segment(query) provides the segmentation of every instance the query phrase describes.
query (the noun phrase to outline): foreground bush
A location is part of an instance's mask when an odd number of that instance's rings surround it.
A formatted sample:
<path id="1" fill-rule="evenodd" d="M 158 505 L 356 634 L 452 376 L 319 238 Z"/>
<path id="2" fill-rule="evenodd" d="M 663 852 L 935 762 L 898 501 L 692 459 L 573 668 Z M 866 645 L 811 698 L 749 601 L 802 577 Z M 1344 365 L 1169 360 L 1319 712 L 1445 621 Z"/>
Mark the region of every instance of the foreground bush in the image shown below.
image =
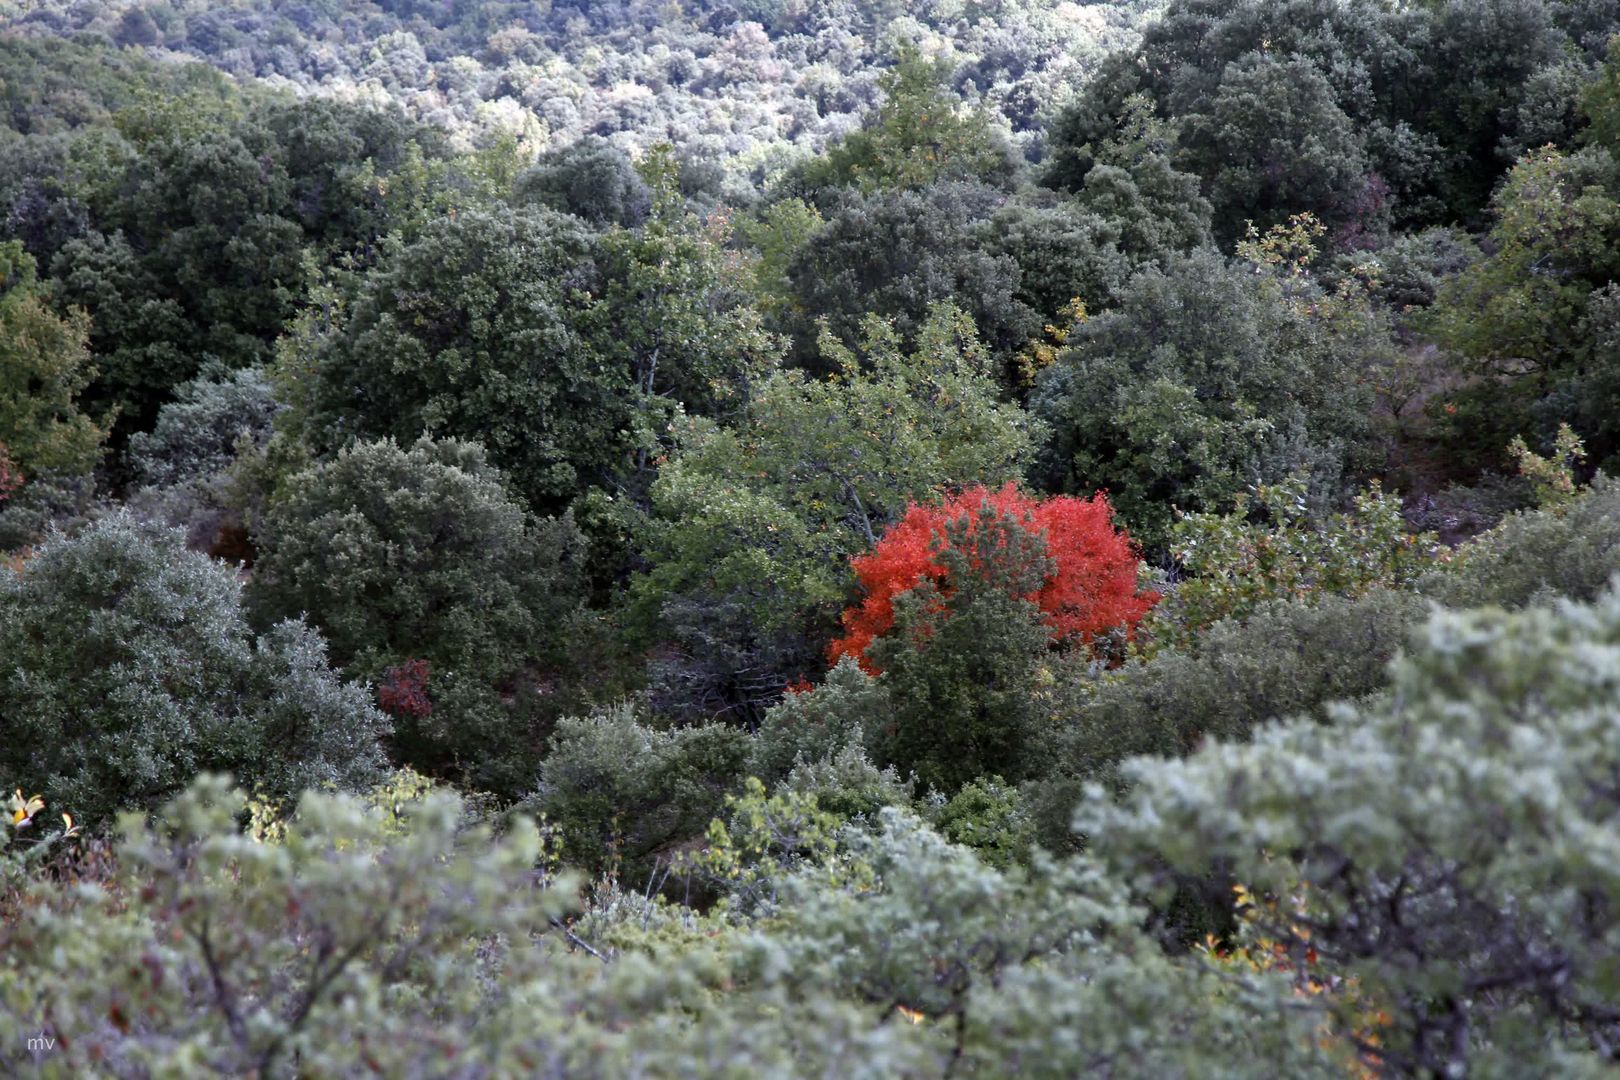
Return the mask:
<path id="1" fill-rule="evenodd" d="M 1256 917 L 1281 956 L 1316 958 L 1356 984 L 1386 1014 L 1375 1051 L 1385 1070 L 1404 1075 L 1593 1075 L 1616 1058 L 1614 1001 L 1620 989 L 1615 913 L 1620 896 L 1614 853 L 1620 843 L 1620 703 L 1620 585 L 1619 581 L 1593 605 L 1437 615 L 1393 673 L 1392 692 L 1376 705 L 1335 708 L 1330 727 L 1302 720 L 1263 730 L 1250 745 L 1214 744 L 1184 762 L 1137 760 L 1125 770 L 1135 789 L 1117 808 L 1097 791 L 1076 824 L 1149 895 L 1180 875 L 1220 870 L 1279 903 L 1256 905 Z"/>
<path id="2" fill-rule="evenodd" d="M 1342 1072 L 1347 1046 L 1316 1028 L 1317 1009 L 1276 974 L 1224 975 L 1198 957 L 1169 958 L 1135 928 L 1144 915 L 1090 866 L 1045 867 L 1036 877 L 998 872 L 901 811 L 885 811 L 876 829 L 817 844 L 798 860 L 764 859 L 747 880 L 779 899 L 767 921 L 729 923 L 607 888 L 569 925 L 573 883 L 534 868 L 550 864 L 543 833 L 519 819 L 500 838 L 465 826 L 453 795 L 394 800 L 307 795 L 277 840 L 242 836 L 234 822 L 244 803 L 221 779 L 204 779 L 150 823 L 128 818 L 112 871 L 82 891 L 29 885 L 17 904 L 0 900 L 0 1009 L 31 1037 L 51 1040 L 51 1050 L 30 1052 L 23 1038 L 0 1044 L 0 1070 L 66 1078 L 98 1073 L 451 1077 L 535 1075 L 938 1077 L 964 1067 L 974 1074 L 1324 1076 Z"/>

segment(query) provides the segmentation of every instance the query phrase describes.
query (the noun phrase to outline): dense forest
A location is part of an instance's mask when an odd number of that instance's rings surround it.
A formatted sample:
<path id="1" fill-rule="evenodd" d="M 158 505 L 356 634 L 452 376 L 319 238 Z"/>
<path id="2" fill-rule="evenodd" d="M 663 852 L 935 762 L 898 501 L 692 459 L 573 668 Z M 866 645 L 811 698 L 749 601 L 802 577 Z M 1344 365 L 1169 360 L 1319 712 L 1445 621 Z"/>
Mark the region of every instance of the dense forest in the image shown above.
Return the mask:
<path id="1" fill-rule="evenodd" d="M 0 0 L 0 790 L 0 1075 L 61 1077 L 974 1076 L 1606 1076 L 1620 1066 L 1620 0 L 921 0 L 535 0 Z"/>

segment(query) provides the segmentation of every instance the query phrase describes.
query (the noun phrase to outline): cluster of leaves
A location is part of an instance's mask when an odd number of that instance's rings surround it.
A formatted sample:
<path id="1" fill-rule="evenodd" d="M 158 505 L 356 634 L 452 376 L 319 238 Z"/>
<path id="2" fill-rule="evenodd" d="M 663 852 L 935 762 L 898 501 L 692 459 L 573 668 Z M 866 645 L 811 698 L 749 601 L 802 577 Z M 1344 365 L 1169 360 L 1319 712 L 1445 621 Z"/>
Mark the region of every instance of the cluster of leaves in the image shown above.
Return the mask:
<path id="1" fill-rule="evenodd" d="M 431 698 L 410 708 L 395 710 L 397 758 L 424 770 L 459 774 L 479 788 L 519 793 L 532 772 L 547 721 L 556 718 L 516 685 L 539 683 L 545 662 L 554 667 L 565 659 L 567 625 L 580 600 L 582 538 L 569 517 L 537 519 L 509 494 L 477 444 L 423 439 L 407 450 L 387 440 L 356 445 L 283 480 L 264 514 L 249 597 L 262 622 L 302 615 L 326 637 L 334 660 L 361 677 L 382 678 L 389 669 L 415 659 L 432 666 Z"/>

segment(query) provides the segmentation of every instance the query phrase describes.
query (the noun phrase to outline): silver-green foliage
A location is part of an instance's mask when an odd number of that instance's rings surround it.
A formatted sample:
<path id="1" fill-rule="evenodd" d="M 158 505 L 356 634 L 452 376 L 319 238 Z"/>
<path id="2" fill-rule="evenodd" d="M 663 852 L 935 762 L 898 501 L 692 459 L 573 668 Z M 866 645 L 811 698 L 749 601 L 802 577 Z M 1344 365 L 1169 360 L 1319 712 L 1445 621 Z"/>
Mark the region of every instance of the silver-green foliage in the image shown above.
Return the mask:
<path id="1" fill-rule="evenodd" d="M 1272 975 L 1221 976 L 1199 959 L 1168 958 L 1136 929 L 1144 914 L 1092 865 L 1045 866 L 1034 876 L 996 871 L 899 810 L 810 860 L 778 863 L 771 889 L 785 902 L 763 921 L 732 923 L 608 891 L 571 928 L 559 922 L 572 906 L 570 879 L 550 876 L 546 834 L 520 818 L 500 838 L 461 822 L 455 797 L 432 793 L 399 809 L 386 800 L 307 795 L 279 838 L 243 836 L 233 821 L 244 805 L 223 780 L 206 778 L 150 823 L 128 817 L 119 849 L 120 876 L 77 890 L 38 884 L 16 905 L 0 907 L 0 1013 L 12 1028 L 55 1040 L 53 1050 L 31 1055 L 21 1040 L 0 1045 L 0 1067 L 53 1077 L 257 1072 L 260 1076 L 780 1076 L 935 1077 L 955 1072 L 1060 1076 L 1101 1069 L 1116 1075 L 1322 1076 L 1335 1058 L 1313 1035 L 1317 1012 Z"/>
<path id="2" fill-rule="evenodd" d="M 378 739 L 389 730 L 364 688 L 341 680 L 328 665 L 321 637 L 300 622 L 283 622 L 255 639 L 243 612 L 240 585 L 230 568 L 185 549 L 181 535 L 113 515 L 72 538 L 57 534 L 17 569 L 0 568 L 0 712 L 6 732 L 0 740 L 0 770 L 17 784 L 38 786 L 55 805 L 88 820 L 134 806 L 152 806 L 183 788 L 199 770 L 229 768 L 281 795 L 330 782 L 367 783 L 382 760 Z"/>
<path id="3" fill-rule="evenodd" d="M 1388 1068 L 1407 1074 L 1550 1074 L 1614 1059 L 1620 953 L 1614 914 L 1620 895 L 1620 787 L 1620 587 L 1620 582 L 1590 606 L 1563 601 L 1555 608 L 1437 614 L 1394 670 L 1390 693 L 1374 705 L 1337 707 L 1328 727 L 1305 719 L 1257 731 L 1251 744 L 1212 744 L 1185 761 L 1139 760 L 1125 768 L 1134 790 L 1119 806 L 1095 792 L 1076 820 L 1098 850 L 1150 894 L 1179 874 L 1225 871 L 1254 891 L 1300 898 L 1260 916 L 1269 935 L 1297 954 L 1307 948 L 1369 994 L 1389 1016 L 1378 1052 Z"/>

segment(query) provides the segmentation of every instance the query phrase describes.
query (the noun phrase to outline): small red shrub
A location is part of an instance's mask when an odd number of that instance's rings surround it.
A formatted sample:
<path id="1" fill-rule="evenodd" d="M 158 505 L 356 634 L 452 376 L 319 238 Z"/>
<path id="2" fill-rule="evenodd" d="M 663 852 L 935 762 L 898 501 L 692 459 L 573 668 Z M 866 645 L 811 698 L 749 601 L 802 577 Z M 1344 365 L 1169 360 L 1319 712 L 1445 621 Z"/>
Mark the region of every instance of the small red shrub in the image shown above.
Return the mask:
<path id="1" fill-rule="evenodd" d="M 420 718 L 431 715 L 432 703 L 427 691 L 427 686 L 430 675 L 430 663 L 423 659 L 412 659 L 388 669 L 377 691 L 378 704 L 381 709 L 392 714 Z"/>

